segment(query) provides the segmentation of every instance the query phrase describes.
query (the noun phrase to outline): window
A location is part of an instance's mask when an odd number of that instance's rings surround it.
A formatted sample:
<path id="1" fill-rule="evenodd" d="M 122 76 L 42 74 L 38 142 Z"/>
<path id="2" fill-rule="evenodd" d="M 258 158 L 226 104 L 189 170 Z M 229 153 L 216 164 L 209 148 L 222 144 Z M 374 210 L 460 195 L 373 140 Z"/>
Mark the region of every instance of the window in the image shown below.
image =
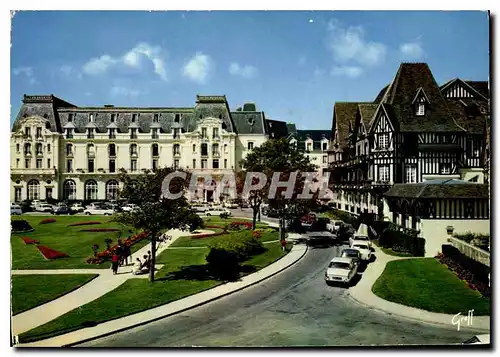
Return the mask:
<path id="1" fill-rule="evenodd" d="M 324 155 L 322 158 L 322 163 L 325 164 L 327 163 L 327 157 L 328 159 L 327 155 Z"/>
<path id="2" fill-rule="evenodd" d="M 216 157 L 220 156 L 219 149 L 219 145 L 217 144 L 213 144 L 212 147 L 212 153 L 214 157 Z"/>
<path id="3" fill-rule="evenodd" d="M 94 172 L 94 159 L 88 159 L 88 172 L 90 173 Z"/>
<path id="4" fill-rule="evenodd" d="M 204 139 L 208 138 L 207 132 L 207 128 L 202 128 L 202 138 Z"/>
<path id="5" fill-rule="evenodd" d="M 116 139 L 116 134 L 115 129 L 111 128 L 109 130 L 109 139 Z"/>
<path id="6" fill-rule="evenodd" d="M 201 162 L 201 167 L 202 169 L 206 169 L 207 167 L 207 159 L 202 159 Z"/>
<path id="7" fill-rule="evenodd" d="M 173 153 L 175 156 L 180 155 L 180 145 L 178 144 L 174 144 L 173 149 Z"/>
<path id="8" fill-rule="evenodd" d="M 118 182 L 114 180 L 111 180 L 106 183 L 106 198 L 109 200 L 113 200 L 117 199 L 118 194 L 118 190 L 119 186 Z"/>
<path id="9" fill-rule="evenodd" d="M 20 151 L 20 144 L 18 144 L 20 143 L 16 144 L 16 152 L 19 153 Z"/>
<path id="10" fill-rule="evenodd" d="M 248 150 L 252 150 L 254 147 L 254 143 L 252 142 L 248 142 L 247 146 Z"/>
<path id="11" fill-rule="evenodd" d="M 213 159 L 212 164 L 212 168 L 217 169 L 219 168 L 219 160 L 217 159 Z"/>
<path id="12" fill-rule="evenodd" d="M 137 171 L 137 161 L 136 159 L 132 159 L 130 162 L 130 170 L 133 172 Z"/>
<path id="13" fill-rule="evenodd" d="M 70 159 L 66 161 L 66 172 L 73 172 L 72 160 Z"/>
<path id="14" fill-rule="evenodd" d="M 47 159 L 47 168 L 49 168 L 50 170 L 51 166 L 51 159 L 49 159 L 51 158 Z"/>
<path id="15" fill-rule="evenodd" d="M 27 169 L 31 167 L 31 160 L 29 159 L 25 159 L 25 168 Z"/>
<path id="16" fill-rule="evenodd" d="M 195 169 L 196 167 L 196 159 L 193 159 L 192 168 Z"/>
<path id="17" fill-rule="evenodd" d="M 67 144 L 66 145 L 66 155 L 71 155 L 73 154 L 72 147 L 73 149 L 73 145 L 70 143 L 69 143 Z"/>
<path id="18" fill-rule="evenodd" d="M 174 122 L 177 123 L 181 122 L 180 121 L 180 114 L 175 114 Z"/>
<path id="19" fill-rule="evenodd" d="M 92 114 L 89 114 L 89 122 L 94 122 L 94 114 L 90 113 Z"/>
<path id="20" fill-rule="evenodd" d="M 73 114 L 69 113 L 71 114 L 68 114 L 68 122 L 72 122 L 73 120 Z"/>
<path id="21" fill-rule="evenodd" d="M 384 166 L 379 166 L 379 178 L 378 176 L 379 181 L 384 182 L 388 182 L 391 180 L 389 179 L 390 173 L 389 166 L 387 165 L 382 165 Z"/>
<path id="22" fill-rule="evenodd" d="M 137 144 L 131 144 L 130 147 L 130 155 L 137 155 Z"/>
<path id="23" fill-rule="evenodd" d="M 328 144 L 327 142 L 323 142 L 322 145 L 322 150 L 325 151 L 327 150 Z"/>
<path id="24" fill-rule="evenodd" d="M 108 152 L 109 156 L 113 157 L 116 156 L 116 145 L 114 144 L 109 144 L 108 148 Z"/>
<path id="25" fill-rule="evenodd" d="M 41 127 L 37 127 L 36 130 L 36 138 L 41 138 L 42 136 L 42 129 Z"/>
<path id="26" fill-rule="evenodd" d="M 111 114 L 111 123 L 114 123 L 116 119 L 116 114 Z"/>
<path id="27" fill-rule="evenodd" d="M 174 169 L 178 169 L 179 167 L 179 161 L 180 160 L 176 159 L 174 161 Z"/>
<path id="28" fill-rule="evenodd" d="M 110 159 L 109 162 L 108 168 L 110 173 L 114 173 L 116 170 L 116 164 L 115 159 Z"/>
<path id="29" fill-rule="evenodd" d="M 25 135 L 27 136 L 31 136 L 31 128 L 29 127 L 25 127 Z"/>
<path id="30" fill-rule="evenodd" d="M 130 128 L 130 138 L 133 139 L 137 139 L 137 130 L 136 128 L 132 128 L 131 130 Z"/>
<path id="31" fill-rule="evenodd" d="M 47 150 L 50 154 L 51 150 L 51 145 L 49 144 L 47 144 Z"/>
<path id="32" fill-rule="evenodd" d="M 152 169 L 155 170 L 158 168 L 158 161 L 157 159 L 153 159 L 152 162 Z"/>
<path id="33" fill-rule="evenodd" d="M 153 128 L 152 131 L 152 139 L 158 139 L 159 137 L 158 130 L 157 128 Z"/>
<path id="34" fill-rule="evenodd" d="M 421 116 L 425 115 L 425 104 L 423 103 L 418 103 L 417 105 L 416 114 L 417 116 Z"/>
<path id="35" fill-rule="evenodd" d="M 41 143 L 37 143 L 36 146 L 36 155 L 41 155 L 43 154 L 43 150 L 42 145 Z"/>
<path id="36" fill-rule="evenodd" d="M 159 151 L 158 144 L 154 143 L 156 144 L 152 144 L 152 156 L 159 156 Z"/>
<path id="37" fill-rule="evenodd" d="M 213 138 L 218 138 L 219 136 L 219 128 L 213 128 Z"/>
<path id="38" fill-rule="evenodd" d="M 388 148 L 389 140 L 389 134 L 387 133 L 383 133 L 385 134 L 379 134 L 378 139 L 378 148 L 380 149 L 384 149 Z"/>
<path id="39" fill-rule="evenodd" d="M 407 165 L 405 168 L 405 175 L 406 183 L 416 183 L 416 166 L 414 165 Z"/>
<path id="40" fill-rule="evenodd" d="M 224 144 L 224 153 L 227 154 L 228 152 L 228 145 L 226 144 Z"/>
<path id="41" fill-rule="evenodd" d="M 40 197 L 40 186 L 38 181 L 36 180 L 32 180 L 28 182 L 27 191 L 28 193 L 27 198 L 28 200 L 32 200 L 39 199 Z"/>
<path id="42" fill-rule="evenodd" d="M 208 154 L 208 145 L 206 143 L 202 143 L 201 146 L 201 155 L 203 156 L 207 156 Z"/>
<path id="43" fill-rule="evenodd" d="M 19 168 L 20 163 L 20 159 L 18 157 L 16 160 L 16 168 Z"/>
<path id="44" fill-rule="evenodd" d="M 158 114 L 154 114 L 153 122 L 156 123 L 158 123 L 159 119 L 159 115 Z"/>
<path id="45" fill-rule="evenodd" d="M 46 198 L 52 198 L 52 187 L 46 187 Z"/>
<path id="46" fill-rule="evenodd" d="M 74 129 L 66 129 L 66 139 L 69 139 L 73 138 L 73 132 L 72 130 Z"/>
<path id="47" fill-rule="evenodd" d="M 98 194 L 98 187 L 96 181 L 92 180 L 90 180 L 85 183 L 85 200 L 97 200 Z"/>
<path id="48" fill-rule="evenodd" d="M 94 129 L 90 128 L 88 130 L 87 138 L 90 139 L 94 139 Z"/>
<path id="49" fill-rule="evenodd" d="M 15 202 L 19 202 L 22 201 L 22 188 L 20 187 L 15 187 Z"/>
<path id="50" fill-rule="evenodd" d="M 76 199 L 76 185 L 74 181 L 72 180 L 67 180 L 63 185 L 63 198 L 68 200 L 72 200 Z"/>
<path id="51" fill-rule="evenodd" d="M 227 159 L 224 159 L 224 169 L 227 169 Z"/>
<path id="52" fill-rule="evenodd" d="M 24 146 L 24 155 L 30 155 L 31 153 L 31 145 L 30 143 L 26 143 Z"/>
<path id="53" fill-rule="evenodd" d="M 308 152 L 312 151 L 312 143 L 310 142 L 309 141 L 306 145 L 306 151 Z"/>
<path id="54" fill-rule="evenodd" d="M 137 118 L 137 114 L 133 114 L 132 117 L 132 122 L 136 122 Z"/>
<path id="55" fill-rule="evenodd" d="M 173 137 L 174 139 L 179 138 L 180 138 L 180 132 L 179 134 L 180 129 L 178 128 L 174 128 L 173 131 Z"/>
<path id="56" fill-rule="evenodd" d="M 90 157 L 94 157 L 95 155 L 94 144 L 91 143 L 87 145 L 87 155 Z"/>
<path id="57" fill-rule="evenodd" d="M 442 164 L 441 165 L 440 170 L 440 174 L 447 175 L 451 173 L 451 165 L 446 163 Z"/>
<path id="58" fill-rule="evenodd" d="M 196 144 L 193 144 L 192 147 L 193 154 L 194 153 L 196 152 Z"/>

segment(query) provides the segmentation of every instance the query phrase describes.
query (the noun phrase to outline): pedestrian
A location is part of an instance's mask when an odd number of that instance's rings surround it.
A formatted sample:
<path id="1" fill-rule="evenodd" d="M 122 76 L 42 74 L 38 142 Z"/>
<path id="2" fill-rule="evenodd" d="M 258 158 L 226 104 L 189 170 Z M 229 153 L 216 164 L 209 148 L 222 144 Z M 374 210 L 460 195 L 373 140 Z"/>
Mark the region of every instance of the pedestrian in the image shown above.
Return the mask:
<path id="1" fill-rule="evenodd" d="M 286 240 L 282 239 L 284 240 L 281 240 L 282 250 L 285 251 L 286 251 Z"/>
<path id="2" fill-rule="evenodd" d="M 118 255 L 119 259 L 119 265 L 122 266 L 124 262 L 124 248 L 121 242 L 120 242 L 116 250 L 116 254 Z"/>
<path id="3" fill-rule="evenodd" d="M 148 266 L 149 268 L 150 263 L 151 265 L 152 259 L 151 251 L 148 251 L 148 258 L 147 258 L 149 263 Z"/>
<path id="4" fill-rule="evenodd" d="M 119 262 L 120 258 L 116 251 L 112 256 L 112 263 L 111 267 L 113 272 L 113 275 L 116 275 L 118 271 Z"/>
<path id="5" fill-rule="evenodd" d="M 131 255 L 131 250 L 129 246 L 125 245 L 123 248 L 124 255 L 124 265 L 128 265 L 128 259 Z M 132 260 L 131 258 L 131 262 L 132 264 Z"/>

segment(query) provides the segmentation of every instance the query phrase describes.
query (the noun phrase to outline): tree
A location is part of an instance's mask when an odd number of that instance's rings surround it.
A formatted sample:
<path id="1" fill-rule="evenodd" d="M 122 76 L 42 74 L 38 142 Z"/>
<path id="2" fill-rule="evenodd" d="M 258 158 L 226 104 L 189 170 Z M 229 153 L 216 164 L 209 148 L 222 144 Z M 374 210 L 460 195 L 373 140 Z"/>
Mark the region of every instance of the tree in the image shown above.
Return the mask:
<path id="1" fill-rule="evenodd" d="M 148 233 L 151 241 L 151 252 L 152 257 L 149 278 L 150 282 L 154 281 L 156 254 L 156 241 L 162 230 L 180 229 L 194 231 L 201 223 L 201 218 L 192 211 L 185 196 L 185 192 L 189 182 L 189 173 L 171 168 L 161 168 L 153 171 L 145 170 L 142 174 L 132 177 L 124 170 L 119 173 L 119 180 L 124 184 L 119 193 L 119 197 L 137 205 L 139 209 L 128 212 L 119 213 L 115 215 L 115 220 L 142 230 Z M 186 178 L 175 177 L 170 181 L 169 188 L 172 194 L 182 193 L 179 198 L 173 199 L 166 196 L 163 191 L 163 182 L 166 176 L 175 172 L 184 174 Z"/>
<path id="2" fill-rule="evenodd" d="M 257 215 L 263 202 L 268 202 L 271 208 L 275 209 L 278 213 L 280 224 L 281 239 L 283 239 L 285 220 L 299 217 L 310 210 L 315 207 L 319 190 L 314 193 L 312 198 L 301 198 L 300 196 L 306 183 L 306 173 L 311 173 L 315 172 L 317 167 L 311 163 L 308 157 L 298 150 L 285 139 L 272 139 L 267 141 L 262 145 L 253 149 L 240 164 L 245 169 L 238 174 L 237 184 L 238 192 L 242 193 L 247 174 L 251 172 L 256 172 L 263 173 L 266 179 L 266 183 L 262 189 L 250 192 L 248 199 L 249 203 L 253 210 L 253 224 L 255 229 Z M 271 188 L 271 184 L 275 173 L 280 173 L 279 178 L 280 182 L 287 181 L 296 174 L 295 184 L 293 186 L 293 193 L 291 197 L 286 197 L 282 195 L 287 189 L 283 187 L 278 187 L 276 195 L 269 199 L 269 192 Z M 257 184 L 260 180 L 252 177 L 252 183 Z"/>

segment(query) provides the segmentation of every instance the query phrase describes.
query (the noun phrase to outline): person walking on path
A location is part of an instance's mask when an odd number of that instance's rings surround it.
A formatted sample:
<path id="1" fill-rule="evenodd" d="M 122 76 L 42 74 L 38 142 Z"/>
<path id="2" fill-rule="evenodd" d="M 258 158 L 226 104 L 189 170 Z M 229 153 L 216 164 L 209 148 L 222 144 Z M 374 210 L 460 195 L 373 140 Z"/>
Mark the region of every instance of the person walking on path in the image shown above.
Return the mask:
<path id="1" fill-rule="evenodd" d="M 111 267 L 114 275 L 116 275 L 118 271 L 118 268 L 120 260 L 120 256 L 115 252 L 112 257 L 112 263 Z"/>
<path id="2" fill-rule="evenodd" d="M 131 251 L 130 247 L 125 245 L 123 248 L 123 263 L 124 265 L 128 265 L 128 259 L 131 255 Z M 132 264 L 132 261 L 131 262 Z"/>
<path id="3" fill-rule="evenodd" d="M 285 251 L 286 251 L 286 240 L 282 239 L 284 240 L 281 240 L 282 250 Z"/>

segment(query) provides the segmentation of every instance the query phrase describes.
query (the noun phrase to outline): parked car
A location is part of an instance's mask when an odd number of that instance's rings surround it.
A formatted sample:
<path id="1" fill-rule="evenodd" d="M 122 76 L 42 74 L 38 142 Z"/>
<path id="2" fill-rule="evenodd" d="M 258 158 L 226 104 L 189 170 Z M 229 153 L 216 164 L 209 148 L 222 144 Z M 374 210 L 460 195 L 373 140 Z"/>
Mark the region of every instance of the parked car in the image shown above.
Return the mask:
<path id="1" fill-rule="evenodd" d="M 208 204 L 200 203 L 195 203 L 191 205 L 192 209 L 196 212 L 204 213 L 205 212 L 210 209 L 210 206 Z"/>
<path id="2" fill-rule="evenodd" d="M 76 213 L 76 211 L 74 211 L 69 207 L 65 205 L 60 205 L 54 209 L 52 213 L 56 215 L 62 215 L 66 214 L 68 215 L 72 215 Z"/>
<path id="3" fill-rule="evenodd" d="M 122 211 L 127 212 L 131 212 L 139 209 L 139 207 L 135 204 L 126 204 L 121 207 L 121 209 Z"/>
<path id="4" fill-rule="evenodd" d="M 351 245 L 353 241 L 363 241 L 367 242 L 367 243 L 370 248 L 372 247 L 372 243 L 368 236 L 366 235 L 361 235 L 357 233 L 350 237 L 349 240 L 349 244 Z"/>
<path id="5" fill-rule="evenodd" d="M 84 214 L 89 215 L 113 215 L 115 211 L 110 207 L 102 205 L 98 206 L 100 205 L 91 204 L 84 210 Z"/>
<path id="6" fill-rule="evenodd" d="M 246 201 L 242 201 L 240 204 L 240 207 L 243 208 L 250 208 L 250 204 Z"/>
<path id="7" fill-rule="evenodd" d="M 370 248 L 367 242 L 365 241 L 361 241 L 353 240 L 350 247 L 359 251 L 361 256 L 361 260 L 365 261 L 369 261 L 371 259 L 372 253 Z"/>
<path id="8" fill-rule="evenodd" d="M 359 250 L 355 249 L 347 248 L 342 251 L 340 256 L 342 257 L 349 258 L 353 259 L 353 260 L 356 264 L 360 264 L 361 260 L 361 254 Z"/>
<path id="9" fill-rule="evenodd" d="M 86 209 L 79 203 L 75 203 L 69 208 L 75 212 L 82 212 Z"/>
<path id="10" fill-rule="evenodd" d="M 35 205 L 35 210 L 38 212 L 46 212 L 50 213 L 52 212 L 54 208 L 52 205 L 45 203 L 39 203 L 36 207 Z"/>
<path id="11" fill-rule="evenodd" d="M 328 224 L 327 222 L 327 227 L 325 228 L 331 232 L 338 232 L 344 223 L 340 220 L 330 220 Z"/>
<path id="12" fill-rule="evenodd" d="M 228 209 L 224 208 L 218 208 L 214 207 L 209 209 L 205 212 L 205 215 L 210 216 L 219 216 L 226 213 L 227 213 L 230 217 L 231 213 Z"/>
<path id="13" fill-rule="evenodd" d="M 480 334 L 482 335 L 477 335 L 463 342 L 462 344 L 490 344 L 490 334 Z"/>
<path id="14" fill-rule="evenodd" d="M 36 207 L 42 203 L 40 200 L 32 200 L 31 202 L 31 206 L 35 211 L 36 209 Z"/>
<path id="15" fill-rule="evenodd" d="M 313 213 L 309 213 L 303 216 L 302 216 L 300 220 L 301 220 L 303 226 L 308 227 L 309 227 L 314 224 L 317 220 L 318 218 L 317 214 Z"/>
<path id="16" fill-rule="evenodd" d="M 223 204 L 225 208 L 232 209 L 237 209 L 239 207 L 238 203 L 237 203 L 233 201 L 226 201 L 228 202 L 224 202 L 224 204 Z"/>
<path id="17" fill-rule="evenodd" d="M 20 206 L 16 204 L 12 204 L 12 202 L 10 208 L 11 215 L 22 215 L 22 210 Z"/>
<path id="18" fill-rule="evenodd" d="M 325 280 L 328 285 L 335 282 L 344 284 L 349 285 L 354 277 L 356 276 L 358 268 L 358 264 L 355 263 L 352 258 L 340 257 L 336 257 L 331 260 L 325 272 Z"/>

